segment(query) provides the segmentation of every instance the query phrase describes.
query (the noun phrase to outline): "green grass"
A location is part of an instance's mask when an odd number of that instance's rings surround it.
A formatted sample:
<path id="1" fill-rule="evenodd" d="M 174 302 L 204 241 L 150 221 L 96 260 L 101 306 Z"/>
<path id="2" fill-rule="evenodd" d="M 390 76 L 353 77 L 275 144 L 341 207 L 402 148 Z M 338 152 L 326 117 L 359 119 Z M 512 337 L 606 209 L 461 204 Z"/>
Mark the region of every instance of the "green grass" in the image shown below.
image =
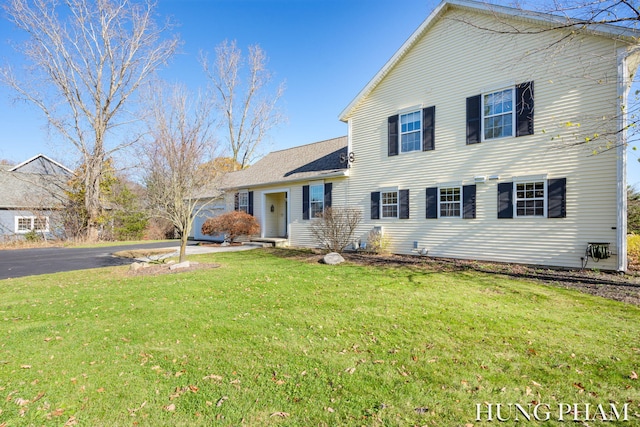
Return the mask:
<path id="1" fill-rule="evenodd" d="M 61 426 L 68 422 L 83 426 L 240 426 L 338 426 L 392 426 L 415 425 L 456 426 L 492 424 L 475 421 L 477 403 L 590 403 L 594 405 L 629 402 L 630 421 L 619 425 L 637 425 L 640 395 L 633 372 L 640 372 L 640 308 L 562 289 L 475 272 L 438 273 L 409 268 L 381 268 L 352 265 L 329 266 L 273 256 L 268 250 L 204 255 L 193 259 L 221 264 L 220 268 L 153 277 L 132 277 L 123 267 L 0 281 L 0 426 Z M 567 425 L 552 421 L 542 425 Z"/>

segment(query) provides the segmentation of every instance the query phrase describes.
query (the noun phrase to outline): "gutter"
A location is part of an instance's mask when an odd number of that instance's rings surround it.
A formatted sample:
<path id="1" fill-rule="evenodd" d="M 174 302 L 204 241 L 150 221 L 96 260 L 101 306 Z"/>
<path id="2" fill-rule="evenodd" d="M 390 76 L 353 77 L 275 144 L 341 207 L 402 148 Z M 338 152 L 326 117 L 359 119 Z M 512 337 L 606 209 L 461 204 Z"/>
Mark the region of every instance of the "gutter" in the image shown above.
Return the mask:
<path id="1" fill-rule="evenodd" d="M 617 68 L 618 76 L 617 93 L 618 97 L 617 108 L 617 160 L 617 218 L 616 231 L 617 261 L 617 270 L 622 272 L 627 271 L 627 190 L 627 181 L 626 177 L 627 161 L 627 108 L 628 94 L 630 87 L 630 79 L 628 67 L 628 59 L 630 54 L 634 53 L 634 50 L 630 51 L 625 47 L 617 49 Z"/>
<path id="2" fill-rule="evenodd" d="M 223 187 L 220 189 L 224 191 L 242 188 L 247 188 L 269 186 L 273 185 L 288 184 L 309 181 L 319 179 L 334 178 L 347 177 L 350 175 L 348 169 L 346 169 L 328 173 L 323 175 L 311 176 L 300 178 L 296 178 L 289 180 L 280 180 L 268 182 L 237 186 Z"/>

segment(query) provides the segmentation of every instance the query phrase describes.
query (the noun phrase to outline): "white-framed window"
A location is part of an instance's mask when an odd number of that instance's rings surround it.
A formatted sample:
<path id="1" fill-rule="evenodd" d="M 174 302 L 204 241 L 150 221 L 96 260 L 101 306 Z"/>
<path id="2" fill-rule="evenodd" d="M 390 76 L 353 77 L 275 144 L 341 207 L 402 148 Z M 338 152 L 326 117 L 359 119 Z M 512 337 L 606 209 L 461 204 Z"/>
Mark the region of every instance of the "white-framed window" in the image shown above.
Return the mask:
<path id="1" fill-rule="evenodd" d="M 421 145 L 422 137 L 422 110 L 400 114 L 399 118 L 400 124 L 400 142 L 401 152 L 405 152 L 418 151 L 422 149 Z"/>
<path id="2" fill-rule="evenodd" d="M 515 213 L 517 217 L 546 217 L 546 181 L 533 181 L 529 182 L 515 182 Z"/>
<path id="3" fill-rule="evenodd" d="M 34 216 L 15 216 L 15 232 L 19 234 L 27 233 L 31 231 L 42 232 L 49 232 L 49 217 L 45 216 L 38 217 Z"/>
<path id="4" fill-rule="evenodd" d="M 322 215 L 324 210 L 324 183 L 318 184 L 313 184 L 309 186 L 309 199 L 310 207 L 309 205 L 310 218 L 315 218 Z"/>
<path id="5" fill-rule="evenodd" d="M 249 201 L 248 192 L 239 192 L 238 195 L 238 210 L 243 212 L 248 213 L 249 207 Z"/>
<path id="6" fill-rule="evenodd" d="M 462 194 L 461 187 L 444 187 L 439 189 L 439 217 L 461 217 L 462 207 Z"/>
<path id="7" fill-rule="evenodd" d="M 483 139 L 486 140 L 512 136 L 514 135 L 515 123 L 514 105 L 515 91 L 515 87 L 488 93 L 482 95 L 482 119 Z"/>
<path id="8" fill-rule="evenodd" d="M 397 189 L 392 191 L 383 191 L 380 193 L 381 209 L 381 218 L 398 218 L 398 193 Z"/>

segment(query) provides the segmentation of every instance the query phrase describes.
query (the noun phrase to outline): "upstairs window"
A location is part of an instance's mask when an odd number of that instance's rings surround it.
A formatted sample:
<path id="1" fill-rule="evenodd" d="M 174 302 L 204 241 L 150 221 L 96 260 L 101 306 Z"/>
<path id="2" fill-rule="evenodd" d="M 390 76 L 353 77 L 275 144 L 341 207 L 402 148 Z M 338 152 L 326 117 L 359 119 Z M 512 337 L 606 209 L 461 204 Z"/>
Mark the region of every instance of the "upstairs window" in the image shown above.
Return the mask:
<path id="1" fill-rule="evenodd" d="M 420 151 L 430 151 L 435 149 L 435 106 L 425 108 L 406 113 L 398 114 L 388 117 L 387 121 L 388 131 L 388 156 L 396 156 L 401 153 Z"/>
<path id="2" fill-rule="evenodd" d="M 401 152 L 421 151 L 421 141 L 422 119 L 421 121 L 422 111 L 415 111 L 410 113 L 400 115 L 400 128 Z"/>
<path id="3" fill-rule="evenodd" d="M 483 95 L 483 132 L 484 140 L 513 136 L 514 122 L 514 88 L 508 89 Z"/>
<path id="4" fill-rule="evenodd" d="M 534 134 L 534 81 L 529 81 L 504 89 L 472 96 L 466 99 L 466 141 L 467 145 L 479 143 L 483 141 L 507 137 L 519 137 Z"/>

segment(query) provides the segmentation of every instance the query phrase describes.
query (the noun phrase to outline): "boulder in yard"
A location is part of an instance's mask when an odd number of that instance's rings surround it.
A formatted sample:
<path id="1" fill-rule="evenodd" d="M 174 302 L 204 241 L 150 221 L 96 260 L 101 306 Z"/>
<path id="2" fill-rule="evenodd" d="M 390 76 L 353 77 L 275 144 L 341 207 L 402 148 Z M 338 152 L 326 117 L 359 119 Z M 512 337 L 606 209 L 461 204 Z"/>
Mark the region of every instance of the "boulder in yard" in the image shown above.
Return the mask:
<path id="1" fill-rule="evenodd" d="M 170 265 L 169 269 L 172 270 L 180 269 L 185 268 L 189 268 L 191 265 L 190 261 L 185 261 L 183 262 Z"/>
<path id="2" fill-rule="evenodd" d="M 331 252 L 331 253 L 326 254 L 323 259 L 323 263 L 330 265 L 336 265 L 341 263 L 345 261 L 345 260 L 339 253 L 335 252 Z"/>

